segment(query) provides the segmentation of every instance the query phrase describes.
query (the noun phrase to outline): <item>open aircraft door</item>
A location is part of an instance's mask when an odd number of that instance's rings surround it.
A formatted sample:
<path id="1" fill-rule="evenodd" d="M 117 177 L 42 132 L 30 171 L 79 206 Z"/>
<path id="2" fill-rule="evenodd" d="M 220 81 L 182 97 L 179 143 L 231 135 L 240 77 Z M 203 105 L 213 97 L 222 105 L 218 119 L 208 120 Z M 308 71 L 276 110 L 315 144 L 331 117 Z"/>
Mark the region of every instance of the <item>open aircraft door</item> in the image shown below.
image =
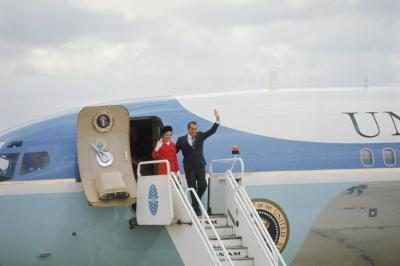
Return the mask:
<path id="1" fill-rule="evenodd" d="M 85 194 L 88 201 L 92 206 L 101 207 L 108 207 L 132 204 L 136 199 L 136 183 L 133 172 L 131 159 L 129 135 L 130 118 L 128 110 L 123 106 L 114 105 L 116 106 L 100 106 L 86 107 L 81 110 L 78 116 L 77 127 L 77 149 L 80 174 Z"/>

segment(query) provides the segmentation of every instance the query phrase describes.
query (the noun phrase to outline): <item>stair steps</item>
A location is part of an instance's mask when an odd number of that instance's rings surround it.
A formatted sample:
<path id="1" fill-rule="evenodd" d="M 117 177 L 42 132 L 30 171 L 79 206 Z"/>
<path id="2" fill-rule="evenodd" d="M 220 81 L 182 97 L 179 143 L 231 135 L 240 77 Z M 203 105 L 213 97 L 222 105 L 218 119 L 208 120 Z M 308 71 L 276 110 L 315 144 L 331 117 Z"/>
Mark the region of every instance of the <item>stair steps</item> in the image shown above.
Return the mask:
<path id="1" fill-rule="evenodd" d="M 238 258 L 247 257 L 248 255 L 248 248 L 246 247 L 238 246 L 236 247 L 232 247 L 226 248 L 231 258 Z M 214 248 L 214 249 L 219 257 L 223 257 L 223 252 L 222 248 Z"/>
<path id="2" fill-rule="evenodd" d="M 215 228 L 219 236 L 230 236 L 234 234 L 232 226 L 215 226 Z M 210 237 L 214 236 L 214 232 L 212 231 L 211 227 L 206 227 L 206 231 L 208 236 Z"/>
<path id="3" fill-rule="evenodd" d="M 248 248 L 243 246 L 242 239 L 240 236 L 236 236 L 234 232 L 233 226 L 228 225 L 228 220 L 227 216 L 223 215 L 211 215 L 210 218 L 219 236 L 231 258 L 235 266 L 253 266 L 254 264 L 253 259 L 248 257 Z M 225 261 L 223 249 L 218 242 L 217 238 L 214 234 L 210 226 L 206 226 L 206 231 L 209 237 L 209 239 L 214 248 L 215 251 L 220 259 L 221 262 Z"/>
<path id="4" fill-rule="evenodd" d="M 251 258 L 232 258 L 232 260 L 235 266 L 253 266 L 254 264 L 254 260 Z M 224 260 L 222 259 L 219 261 L 223 262 Z"/>

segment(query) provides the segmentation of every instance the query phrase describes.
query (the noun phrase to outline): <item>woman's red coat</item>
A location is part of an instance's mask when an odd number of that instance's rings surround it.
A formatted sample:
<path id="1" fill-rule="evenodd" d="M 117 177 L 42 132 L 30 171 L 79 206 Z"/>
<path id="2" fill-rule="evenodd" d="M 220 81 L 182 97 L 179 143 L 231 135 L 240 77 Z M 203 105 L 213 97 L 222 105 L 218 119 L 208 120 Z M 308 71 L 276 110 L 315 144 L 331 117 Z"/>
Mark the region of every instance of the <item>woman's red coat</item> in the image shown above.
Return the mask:
<path id="1" fill-rule="evenodd" d="M 164 141 L 163 140 L 163 144 L 161 147 L 158 151 L 154 150 L 153 151 L 152 155 L 153 159 L 164 160 L 168 160 L 170 164 L 170 168 L 171 172 L 177 172 L 179 169 L 179 167 L 177 159 L 175 143 L 171 141 L 170 141 L 169 145 Z M 167 174 L 167 167 L 165 163 L 161 164 L 159 164 L 158 170 L 158 174 L 161 175 Z"/>

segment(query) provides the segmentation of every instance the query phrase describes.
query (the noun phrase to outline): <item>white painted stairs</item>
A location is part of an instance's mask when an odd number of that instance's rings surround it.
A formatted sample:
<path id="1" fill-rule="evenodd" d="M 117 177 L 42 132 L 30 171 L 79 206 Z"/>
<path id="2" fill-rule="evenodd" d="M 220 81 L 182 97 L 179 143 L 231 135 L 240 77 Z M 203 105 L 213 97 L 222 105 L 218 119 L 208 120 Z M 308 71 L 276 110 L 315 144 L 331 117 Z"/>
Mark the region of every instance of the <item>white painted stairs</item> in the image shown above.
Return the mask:
<path id="1" fill-rule="evenodd" d="M 253 258 L 248 258 L 248 248 L 243 246 L 242 239 L 240 236 L 236 236 L 232 226 L 228 224 L 228 219 L 226 215 L 210 215 L 210 219 L 225 246 L 225 247 L 230 255 L 234 265 L 243 266 L 253 266 L 254 264 Z M 221 261 L 224 261 L 223 256 L 223 250 L 219 245 L 217 239 L 214 235 L 212 231 L 211 227 L 206 225 L 206 231 L 209 237 L 210 241 L 214 248 L 217 254 Z"/>

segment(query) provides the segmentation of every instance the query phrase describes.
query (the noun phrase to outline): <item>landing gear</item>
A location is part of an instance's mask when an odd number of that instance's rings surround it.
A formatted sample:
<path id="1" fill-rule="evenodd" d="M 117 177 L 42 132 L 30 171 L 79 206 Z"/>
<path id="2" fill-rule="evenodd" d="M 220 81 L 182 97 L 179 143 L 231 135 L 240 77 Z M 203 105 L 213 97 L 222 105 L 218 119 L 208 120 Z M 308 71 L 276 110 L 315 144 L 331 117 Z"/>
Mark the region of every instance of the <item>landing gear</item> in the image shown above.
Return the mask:
<path id="1" fill-rule="evenodd" d="M 138 218 L 134 217 L 129 220 L 129 229 L 133 229 L 138 225 L 137 220 L 137 219 Z M 136 216 L 137 203 L 136 202 L 131 205 L 131 209 L 134 215 Z"/>
<path id="2" fill-rule="evenodd" d="M 134 229 L 138 224 L 137 219 L 135 216 L 133 219 L 132 217 L 129 221 L 129 229 Z"/>

